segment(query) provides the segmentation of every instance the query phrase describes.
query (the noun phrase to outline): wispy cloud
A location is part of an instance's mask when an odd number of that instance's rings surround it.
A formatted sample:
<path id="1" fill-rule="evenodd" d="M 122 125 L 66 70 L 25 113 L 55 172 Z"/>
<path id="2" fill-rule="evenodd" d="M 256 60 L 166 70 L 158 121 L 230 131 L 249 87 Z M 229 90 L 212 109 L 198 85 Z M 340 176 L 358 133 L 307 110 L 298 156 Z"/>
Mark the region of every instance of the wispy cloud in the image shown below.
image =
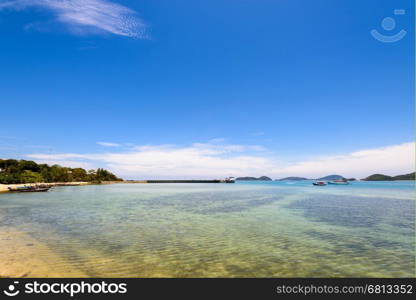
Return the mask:
<path id="1" fill-rule="evenodd" d="M 117 143 L 103 142 L 97 142 L 97 144 L 105 147 L 117 147 L 121 146 L 121 145 Z"/>
<path id="2" fill-rule="evenodd" d="M 374 173 L 384 173 L 390 175 L 395 175 L 414 171 L 415 165 L 415 143 L 406 143 L 385 147 L 357 151 L 342 155 L 319 157 L 311 160 L 292 163 L 285 162 L 267 152 L 262 147 L 254 145 L 237 145 L 210 143 L 197 143 L 182 147 L 169 145 L 139 146 L 124 152 L 109 152 L 102 154 L 79 154 L 75 153 L 57 154 L 29 154 L 30 158 L 44 162 L 55 162 L 60 161 L 63 165 L 67 160 L 68 166 L 72 162 L 89 164 L 109 168 L 117 174 L 126 178 L 218 178 L 230 175 L 237 176 L 249 175 L 254 176 L 266 175 L 276 178 L 288 176 L 302 176 L 315 178 L 330 174 L 338 173 L 345 176 L 361 178 Z"/>
<path id="3" fill-rule="evenodd" d="M 145 31 L 146 27 L 143 21 L 137 15 L 135 11 L 122 5 L 106 0 L 7 0 L 5 1 L 0 1 L 0 10 L 7 9 L 22 10 L 30 8 L 39 8 L 47 10 L 51 12 L 55 15 L 57 21 L 67 25 L 71 32 L 79 34 L 84 34 L 94 32 L 105 32 L 117 35 L 125 36 L 129 37 L 142 38 L 146 37 Z"/>

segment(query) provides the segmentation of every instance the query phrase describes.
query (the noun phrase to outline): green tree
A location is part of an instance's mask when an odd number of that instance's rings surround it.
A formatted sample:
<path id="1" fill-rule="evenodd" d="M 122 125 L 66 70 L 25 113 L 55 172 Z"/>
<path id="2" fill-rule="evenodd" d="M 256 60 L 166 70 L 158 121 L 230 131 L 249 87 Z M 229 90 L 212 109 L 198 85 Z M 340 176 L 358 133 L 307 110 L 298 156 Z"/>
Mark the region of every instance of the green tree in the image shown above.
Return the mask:
<path id="1" fill-rule="evenodd" d="M 81 168 L 74 168 L 73 170 L 72 168 L 72 172 L 73 180 L 76 181 L 87 181 L 89 180 L 88 176 L 87 171 Z"/>
<path id="2" fill-rule="evenodd" d="M 35 172 L 39 172 L 40 170 L 40 169 L 39 165 L 34 162 L 35 161 L 20 160 L 18 164 L 18 166 L 23 172 L 23 170 L 27 170 Z"/>
<path id="3" fill-rule="evenodd" d="M 6 159 L 0 159 L 0 183 L 6 184 L 38 182 L 61 182 L 84 181 L 97 182 L 122 180 L 110 172 L 101 168 L 87 171 L 81 168 L 74 168 L 74 169 L 57 165 L 38 164 L 34 161 Z"/>
<path id="4" fill-rule="evenodd" d="M 20 181 L 23 183 L 31 183 L 42 182 L 44 181 L 42 176 L 39 173 L 28 170 L 24 170 L 21 174 L 20 177 Z"/>
<path id="5" fill-rule="evenodd" d="M 9 159 L 5 160 L 0 160 L 0 169 L 8 169 L 10 167 L 14 167 L 12 166 L 16 167 L 20 164 L 19 163 L 17 160 L 12 159 Z"/>

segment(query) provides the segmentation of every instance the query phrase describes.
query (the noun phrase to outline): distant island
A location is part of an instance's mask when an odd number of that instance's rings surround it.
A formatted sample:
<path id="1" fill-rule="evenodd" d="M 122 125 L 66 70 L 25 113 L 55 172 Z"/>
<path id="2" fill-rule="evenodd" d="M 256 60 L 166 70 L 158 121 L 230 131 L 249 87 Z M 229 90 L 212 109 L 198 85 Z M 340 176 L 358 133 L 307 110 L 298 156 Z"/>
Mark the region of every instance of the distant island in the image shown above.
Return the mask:
<path id="1" fill-rule="evenodd" d="M 316 179 L 319 180 L 326 180 L 330 181 L 337 180 L 345 180 L 347 179 L 340 175 L 330 175 Z"/>
<path id="2" fill-rule="evenodd" d="M 405 180 L 415 180 L 415 172 L 407 174 L 394 176 L 390 176 L 382 174 L 374 174 L 360 180 L 367 181 L 386 181 Z"/>
<path id="3" fill-rule="evenodd" d="M 415 172 L 407 174 L 394 176 L 390 176 L 381 174 L 374 174 L 360 180 L 365 181 L 384 181 L 407 180 L 415 180 Z M 347 178 L 343 176 L 335 174 L 331 174 L 333 175 L 329 175 L 315 179 L 310 179 L 303 177 L 292 176 L 279 179 L 275 179 L 275 181 L 297 181 L 309 180 L 332 181 L 339 180 L 352 181 L 356 181 L 356 178 Z M 260 177 L 239 177 L 235 179 L 238 181 L 271 181 L 272 179 L 266 176 L 262 176 Z"/>
<path id="4" fill-rule="evenodd" d="M 45 183 L 62 182 L 90 182 L 99 183 L 102 181 L 123 181 L 123 179 L 117 177 L 117 176 L 106 170 L 99 168 L 95 170 L 86 170 L 82 168 L 74 168 L 64 167 L 57 165 L 37 164 L 35 161 L 7 159 L 0 159 L 0 184 L 10 184 L 33 183 L 37 183 L 41 182 Z"/>
<path id="5" fill-rule="evenodd" d="M 295 181 L 308 180 L 308 178 L 302 177 L 284 177 L 286 178 L 278 179 L 276 180 L 278 181 Z"/>
<path id="6" fill-rule="evenodd" d="M 385 181 L 406 180 L 415 180 L 415 172 L 407 174 L 394 176 L 390 176 L 382 174 L 374 174 L 360 180 L 367 181 Z M 314 179 L 317 180 L 327 181 L 342 180 L 351 181 L 355 181 L 358 179 L 352 178 L 346 178 L 340 175 L 332 174 L 334 175 L 328 175 L 320 178 Z M 290 181 L 310 180 L 304 177 L 297 177 L 291 176 L 293 177 L 288 177 L 280 179 L 277 179 L 277 181 L 286 181 L 292 180 Z"/>
<path id="7" fill-rule="evenodd" d="M 356 179 L 354 178 L 346 178 L 340 175 L 330 175 L 316 179 L 310 179 L 303 177 L 294 177 L 296 176 L 281 178 L 283 179 L 276 179 L 276 181 L 293 181 L 312 180 L 325 180 L 330 181 L 337 180 L 356 181 Z"/>
<path id="8" fill-rule="evenodd" d="M 415 180 L 415 172 L 411 173 L 402 175 L 398 175 L 393 177 L 393 180 Z"/>
<path id="9" fill-rule="evenodd" d="M 238 181 L 272 181 L 272 179 L 266 176 L 262 176 L 257 178 L 255 177 L 239 177 L 235 179 Z"/>

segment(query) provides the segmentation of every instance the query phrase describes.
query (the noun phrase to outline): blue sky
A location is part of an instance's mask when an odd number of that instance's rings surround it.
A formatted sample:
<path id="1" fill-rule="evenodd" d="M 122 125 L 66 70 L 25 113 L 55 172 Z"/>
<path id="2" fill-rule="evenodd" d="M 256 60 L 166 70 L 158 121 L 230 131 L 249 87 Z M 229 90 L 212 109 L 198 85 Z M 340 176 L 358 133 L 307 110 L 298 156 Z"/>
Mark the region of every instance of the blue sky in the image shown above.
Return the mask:
<path id="1" fill-rule="evenodd" d="M 3 39 L 0 45 L 0 99 L 6 109 L 0 120 L 0 157 L 17 157 L 73 166 L 106 167 L 127 178 L 161 177 L 216 177 L 224 175 L 316 176 L 344 172 L 353 177 L 382 171 L 386 173 L 405 172 L 414 170 L 414 96 L 414 1 L 347 0 L 343 1 L 255 0 L 187 1 L 150 0 L 134 1 L 80 0 L 0 0 L 0 32 Z M 393 43 L 385 43 L 375 39 L 369 32 L 374 29 L 388 37 L 406 29 L 405 38 Z M 390 31 L 383 28 L 381 21 L 387 17 L 394 18 L 396 27 Z M 355 153 L 365 153 L 364 158 L 349 160 Z M 405 9 L 405 15 L 394 15 L 394 9 Z"/>

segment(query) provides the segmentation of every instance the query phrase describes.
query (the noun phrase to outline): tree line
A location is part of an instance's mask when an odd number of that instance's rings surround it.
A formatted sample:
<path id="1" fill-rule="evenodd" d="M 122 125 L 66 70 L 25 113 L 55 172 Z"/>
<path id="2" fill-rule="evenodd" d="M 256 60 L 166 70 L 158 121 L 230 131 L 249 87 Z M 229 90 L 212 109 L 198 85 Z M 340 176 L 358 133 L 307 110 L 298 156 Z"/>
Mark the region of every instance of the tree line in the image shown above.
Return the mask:
<path id="1" fill-rule="evenodd" d="M 98 183 L 102 181 L 121 181 L 123 180 L 105 169 L 99 168 L 95 170 L 86 170 L 82 168 L 75 168 L 63 167 L 59 165 L 37 164 L 35 161 L 8 159 L 0 159 L 0 184 L 15 184 L 24 183 L 45 182 L 49 183 L 54 182 L 74 182 L 79 181 L 96 182 Z"/>

